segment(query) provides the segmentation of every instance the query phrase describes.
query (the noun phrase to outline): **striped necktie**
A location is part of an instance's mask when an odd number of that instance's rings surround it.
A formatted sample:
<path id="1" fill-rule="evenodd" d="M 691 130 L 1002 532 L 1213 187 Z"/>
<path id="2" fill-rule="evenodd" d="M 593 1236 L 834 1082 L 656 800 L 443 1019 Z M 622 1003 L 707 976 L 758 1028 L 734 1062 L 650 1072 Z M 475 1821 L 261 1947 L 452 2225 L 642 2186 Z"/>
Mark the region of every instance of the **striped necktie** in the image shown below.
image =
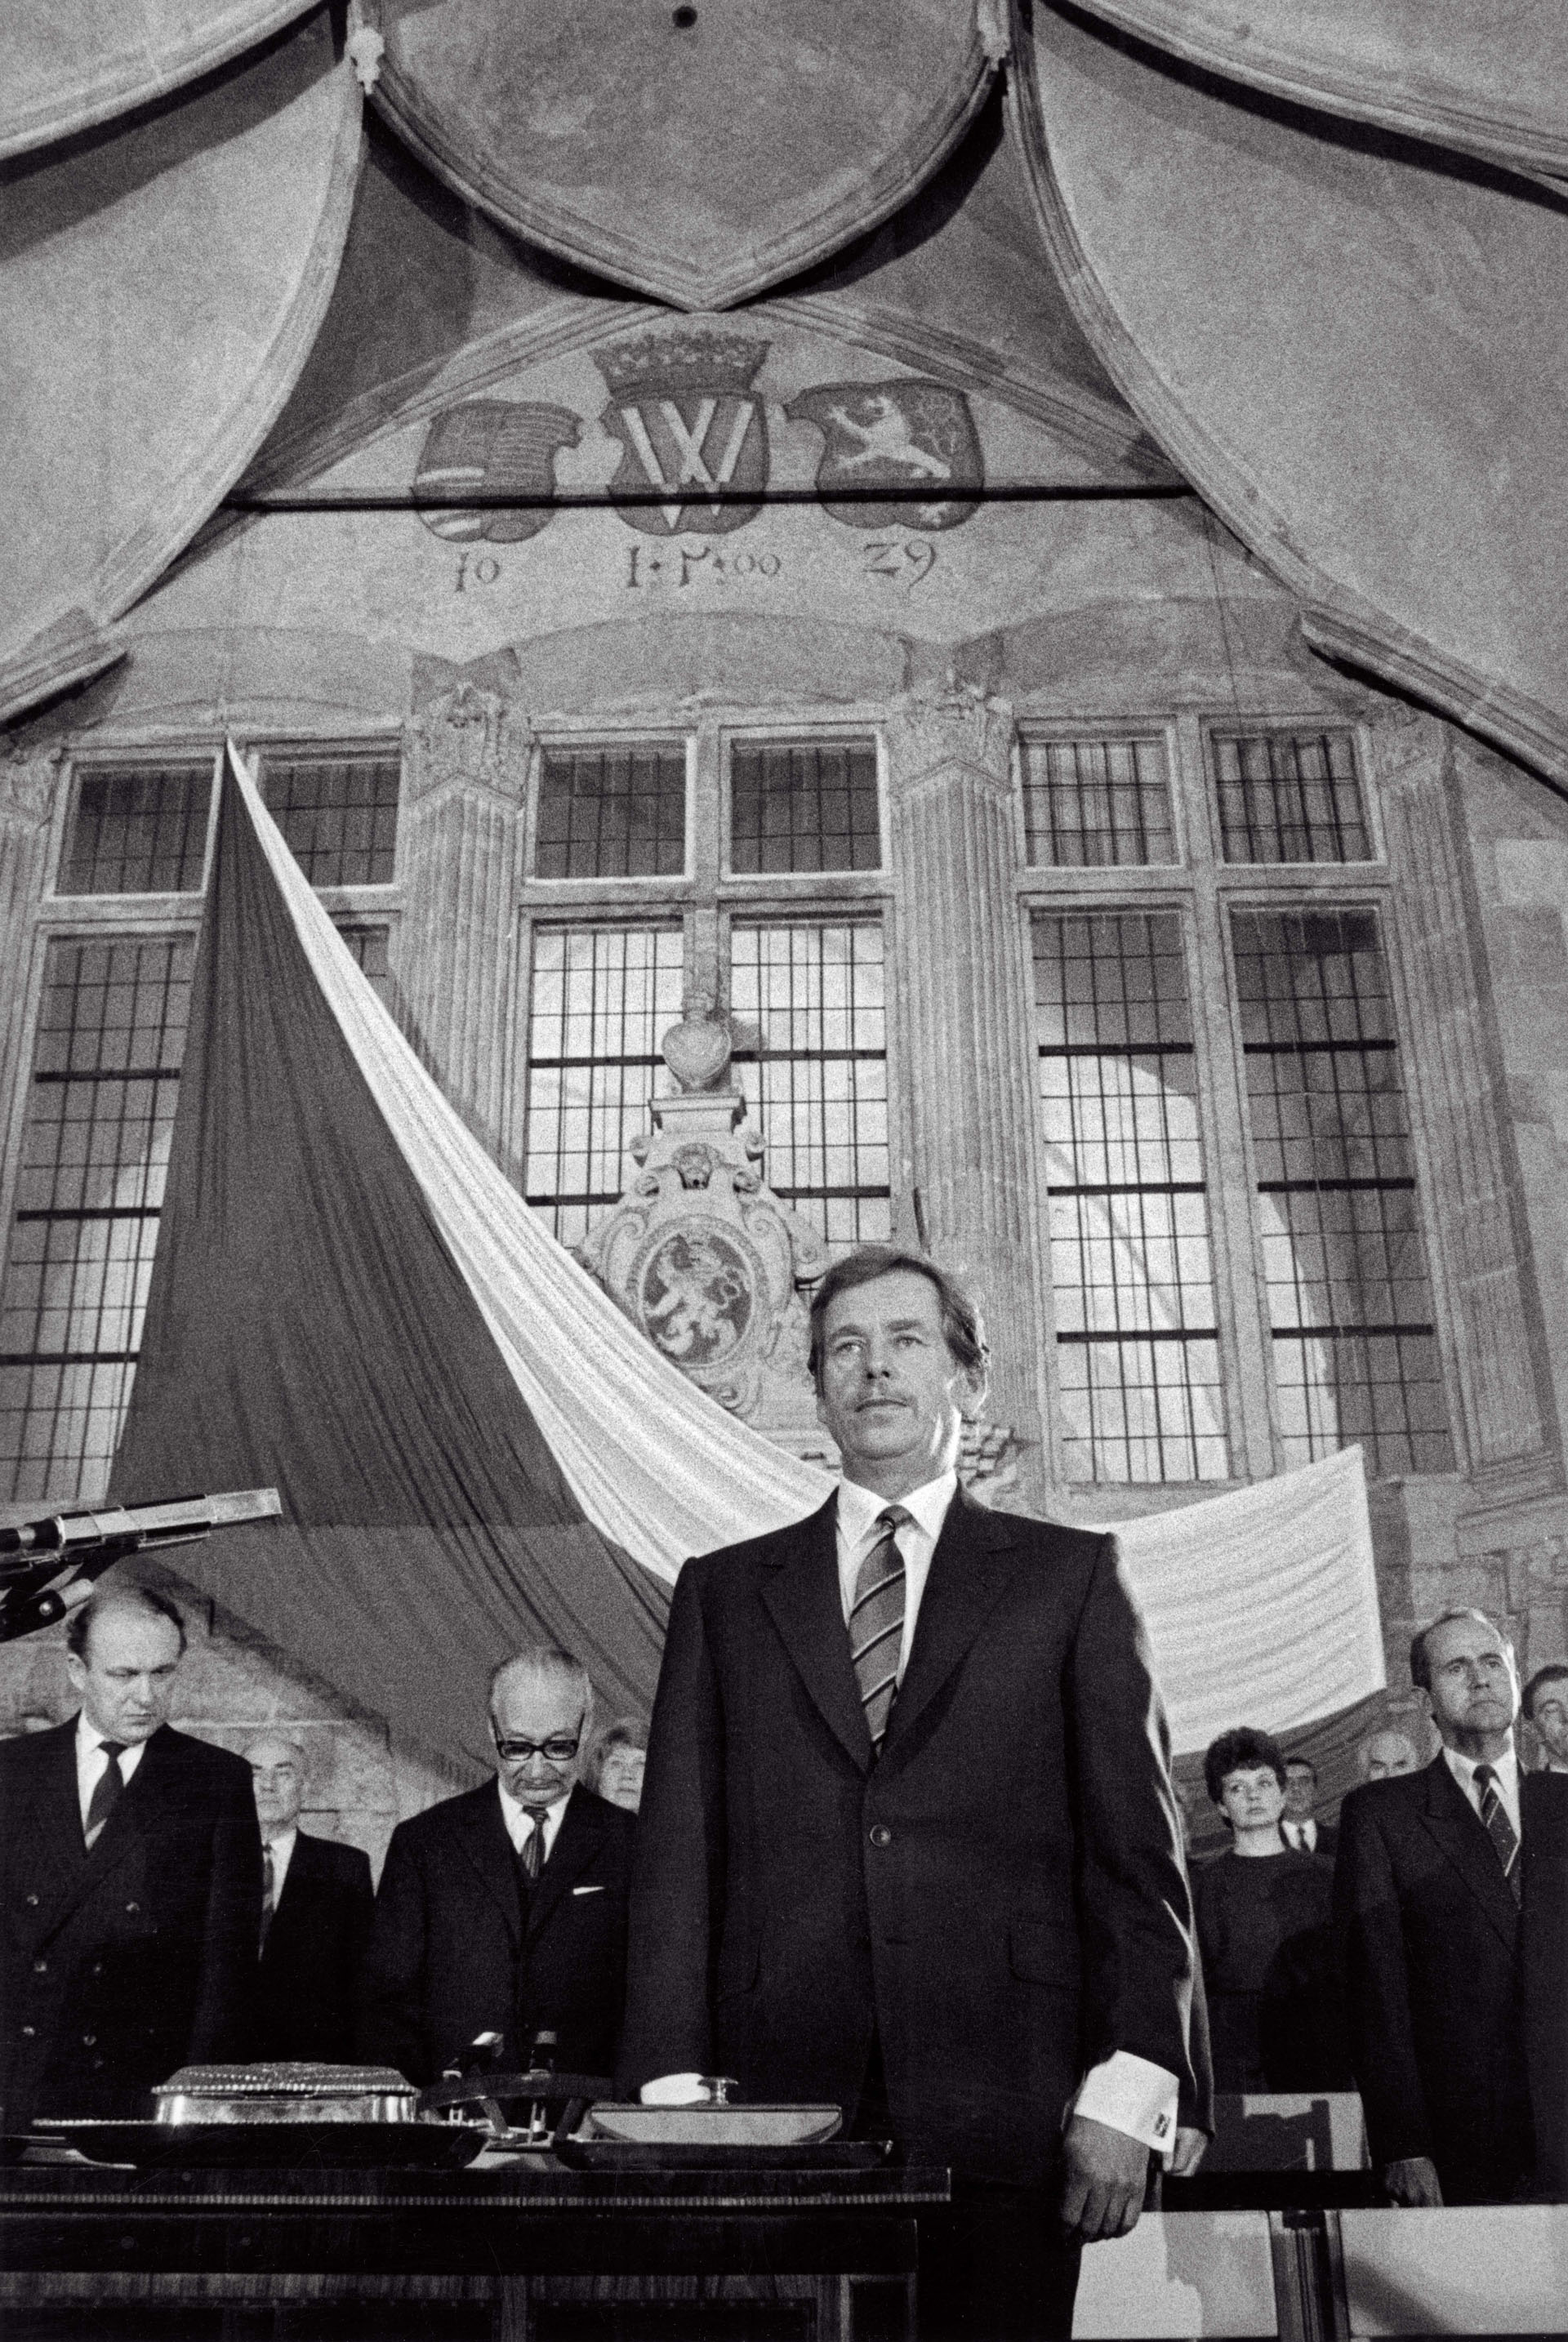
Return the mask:
<path id="1" fill-rule="evenodd" d="M 1521 1901 L 1522 1885 L 1518 1868 L 1519 1840 L 1499 1791 L 1496 1773 L 1492 1766 L 1483 1764 L 1475 1767 L 1474 1779 L 1481 1795 L 1481 1819 L 1488 1833 L 1516 1904 Z"/>
<path id="2" fill-rule="evenodd" d="M 543 1843 L 544 1817 L 541 1814 L 529 1814 L 530 1830 L 519 1851 L 519 1859 L 524 1875 L 530 1885 L 537 1881 L 542 1869 L 544 1850 Z"/>
<path id="3" fill-rule="evenodd" d="M 265 1954 L 268 1936 L 275 1913 L 275 1867 L 272 1843 L 265 1842 L 263 1849 L 263 1897 L 260 1923 L 258 1954 Z"/>
<path id="4" fill-rule="evenodd" d="M 887 1506 L 877 1517 L 880 1538 L 859 1566 L 848 1622 L 853 1662 L 874 1756 L 880 1755 L 896 1690 L 896 1677 L 905 1613 L 905 1568 L 896 1540 L 896 1529 L 914 1518 L 903 1506 Z"/>

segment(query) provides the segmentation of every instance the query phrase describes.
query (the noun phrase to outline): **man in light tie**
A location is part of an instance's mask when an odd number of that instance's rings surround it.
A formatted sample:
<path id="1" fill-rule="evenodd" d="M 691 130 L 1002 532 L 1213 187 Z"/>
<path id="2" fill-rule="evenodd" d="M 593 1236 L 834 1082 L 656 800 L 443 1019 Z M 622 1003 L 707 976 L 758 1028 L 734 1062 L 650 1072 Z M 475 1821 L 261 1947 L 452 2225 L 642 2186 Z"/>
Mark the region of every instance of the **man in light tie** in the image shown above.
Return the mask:
<path id="1" fill-rule="evenodd" d="M 832 1267 L 812 1303 L 812 1350 L 820 1411 L 844 1463 L 839 1490 L 810 1520 L 685 1565 L 676 1586 L 651 1736 L 636 1866 L 623 2087 L 675 2099 L 703 2074 L 734 2075 L 748 2097 L 838 2103 L 861 2136 L 891 2136 L 907 2157 L 953 2167 L 954 2211 L 921 2225 L 921 2319 L 924 2335 L 1027 2336 L 1068 2334 L 1081 2243 L 1127 2232 L 1142 2207 L 1152 2152 L 1175 2146 L 1178 2093 L 1190 2094 L 1191 1915 L 1162 1708 L 1113 1538 L 984 1511 L 957 1484 L 962 1424 L 985 1396 L 984 1335 L 967 1296 L 928 1258 L 868 1246 Z"/>
<path id="2" fill-rule="evenodd" d="M 488 1707 L 497 1777 L 397 1826 L 389 1846 L 362 1973 L 357 2037 L 360 2055 L 428 2085 L 484 2033 L 497 2036 L 499 2065 L 510 2071 L 525 2066 L 537 2034 L 553 2031 L 559 2070 L 607 2075 L 614 2067 L 624 1995 L 627 1899 L 635 1817 L 594 1794 L 577 1777 L 593 1716 L 593 1689 L 582 1662 L 556 1646 L 533 1645 L 501 1664 L 492 1677 Z"/>
<path id="3" fill-rule="evenodd" d="M 0 2030 L 0 2087 L 7 2127 L 23 2127 L 35 2112 L 115 2117 L 145 2112 L 145 2093 L 180 2066 L 248 2053 L 261 1896 L 261 1855 L 248 1770 L 242 1759 L 168 1726 L 187 1634 L 179 1608 L 159 1591 L 110 1581 L 74 1615 L 67 1632 L 67 1675 L 83 1705 L 73 1721 L 0 1746 L 0 1907 L 7 1916 Z"/>
<path id="4" fill-rule="evenodd" d="M 1345 1979 L 1353 2062 L 1363 2096 L 1372 2155 L 1393 2199 L 1409 2207 L 1506 2200 L 1526 2180 L 1532 2163 L 1533 2136 L 1521 2011 L 1519 1932 L 1523 1807 L 1513 1729 L 1520 1693 L 1513 1647 L 1491 1619 L 1478 1610 L 1448 1611 L 1413 1638 L 1410 1668 L 1442 1741 L 1436 1758 L 1421 1771 L 1366 1783 L 1343 1803 L 1335 1890 L 1335 1931 Z"/>

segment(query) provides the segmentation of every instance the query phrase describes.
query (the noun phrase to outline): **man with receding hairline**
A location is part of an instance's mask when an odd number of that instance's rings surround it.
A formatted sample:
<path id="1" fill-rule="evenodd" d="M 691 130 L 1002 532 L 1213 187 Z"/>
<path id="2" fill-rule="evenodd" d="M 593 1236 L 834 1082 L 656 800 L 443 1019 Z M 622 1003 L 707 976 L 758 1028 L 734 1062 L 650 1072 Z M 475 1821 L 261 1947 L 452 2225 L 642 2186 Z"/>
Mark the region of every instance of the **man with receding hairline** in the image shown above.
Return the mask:
<path id="1" fill-rule="evenodd" d="M 248 2055 L 261 1897 L 261 1850 L 247 1767 L 241 1758 L 169 1727 L 185 1630 L 178 1607 L 159 1592 L 133 1586 L 105 1586 L 73 1616 L 67 1633 L 67 1673 L 83 1706 L 69 1724 L 0 1746 L 0 1910 L 5 1911 L 4 1999 L 0 2011 L 0 2092 L 7 2128 L 23 2128 L 35 2114 L 130 2117 L 148 2111 L 145 2094 L 181 2066 Z"/>
<path id="2" fill-rule="evenodd" d="M 593 1722 L 593 1689 L 582 1662 L 555 1646 L 532 1645 L 495 1668 L 488 1711 L 497 1778 L 399 1825 L 391 1840 L 363 1968 L 357 2035 L 360 2055 L 428 2085 L 484 2032 L 499 2037 L 499 2064 L 508 2071 L 526 2067 L 538 2032 L 554 2033 L 554 2062 L 559 2071 L 606 2076 L 613 2071 L 624 2001 L 627 1897 L 635 1817 L 596 1796 L 578 1777 Z"/>
<path id="3" fill-rule="evenodd" d="M 1512 1645 L 1482 1611 L 1453 1609 L 1413 1637 L 1410 1670 L 1442 1741 L 1436 1757 L 1421 1771 L 1366 1782 L 1344 1799 L 1335 1883 L 1335 1930 L 1345 1979 L 1353 2064 L 1361 2087 L 1373 2159 L 1394 2201 L 1415 2207 L 1506 2200 L 1524 2184 L 1533 2164 L 1533 2130 L 1522 2015 L 1519 1912 L 1523 1890 L 1522 1837 L 1530 1822 L 1513 1738 L 1520 1690 Z"/>

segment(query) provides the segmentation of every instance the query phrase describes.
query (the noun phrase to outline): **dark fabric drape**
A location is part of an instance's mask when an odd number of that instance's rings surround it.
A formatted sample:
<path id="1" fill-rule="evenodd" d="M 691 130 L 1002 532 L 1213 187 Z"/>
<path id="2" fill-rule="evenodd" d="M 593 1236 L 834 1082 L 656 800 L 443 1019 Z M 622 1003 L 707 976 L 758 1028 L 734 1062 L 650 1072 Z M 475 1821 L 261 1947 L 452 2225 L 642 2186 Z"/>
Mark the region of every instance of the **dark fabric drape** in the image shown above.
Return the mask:
<path id="1" fill-rule="evenodd" d="M 450 1764 L 484 1766 L 484 1689 L 489 1668 L 519 1641 L 548 1636 L 578 1651 L 612 1709 L 651 1706 L 667 1606 L 665 1587 L 588 1523 L 514 1382 L 315 976 L 236 787 L 224 789 L 159 1238 L 138 1366 L 111 1486 L 120 1502 L 272 1484 L 282 1493 L 285 1523 L 225 1533 L 179 1556 L 182 1575 L 351 1699 L 389 1717 L 395 1732 Z"/>

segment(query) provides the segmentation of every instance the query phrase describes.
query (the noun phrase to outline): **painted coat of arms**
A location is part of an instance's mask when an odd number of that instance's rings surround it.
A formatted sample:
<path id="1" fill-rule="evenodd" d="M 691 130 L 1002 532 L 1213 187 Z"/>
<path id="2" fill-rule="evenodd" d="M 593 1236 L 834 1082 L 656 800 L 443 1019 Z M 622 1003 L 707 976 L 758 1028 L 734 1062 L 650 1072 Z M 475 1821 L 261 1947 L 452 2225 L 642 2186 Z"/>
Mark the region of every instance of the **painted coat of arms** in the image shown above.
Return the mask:
<path id="1" fill-rule="evenodd" d="M 744 1347 L 757 1306 L 757 1266 L 749 1246 L 734 1232 L 714 1221 L 694 1218 L 673 1231 L 665 1230 L 636 1266 L 634 1297 L 635 1310 L 644 1330 L 664 1355 L 689 1370 L 716 1367 L 735 1356 Z"/>
<path id="2" fill-rule="evenodd" d="M 974 515 L 984 477 L 983 455 L 969 403 L 963 393 L 928 379 L 904 378 L 869 383 L 819 385 L 792 400 L 784 410 L 790 419 L 808 421 L 823 430 L 825 441 L 815 481 L 829 516 L 859 530 L 901 525 L 928 533 L 957 527 Z M 879 488 L 902 492 L 884 503 L 873 492 Z M 846 488 L 855 492 L 852 497 L 834 495 Z"/>
<path id="3" fill-rule="evenodd" d="M 533 537 L 549 524 L 555 453 L 578 444 L 583 429 L 581 418 L 568 408 L 545 404 L 476 398 L 448 409 L 433 419 L 412 484 L 420 495 L 516 496 L 526 501 L 519 505 L 475 504 L 420 510 L 421 520 L 437 537 L 456 542 L 520 543 Z"/>
<path id="4" fill-rule="evenodd" d="M 751 388 L 769 345 L 749 336 L 675 328 L 614 345 L 595 356 L 612 398 L 599 420 L 624 451 L 609 489 L 627 524 L 651 535 L 724 534 L 746 525 L 755 515 L 769 476 L 769 444 L 763 398 Z"/>

